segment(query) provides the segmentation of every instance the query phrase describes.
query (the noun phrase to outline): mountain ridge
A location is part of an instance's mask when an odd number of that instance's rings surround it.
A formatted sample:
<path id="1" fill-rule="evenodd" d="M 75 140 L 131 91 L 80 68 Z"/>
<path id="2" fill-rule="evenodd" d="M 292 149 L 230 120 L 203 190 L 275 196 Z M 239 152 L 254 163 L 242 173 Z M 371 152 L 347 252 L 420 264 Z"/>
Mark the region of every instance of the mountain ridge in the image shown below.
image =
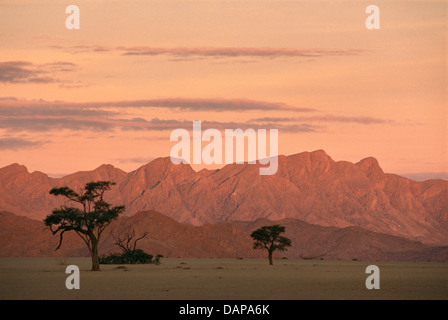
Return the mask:
<path id="1" fill-rule="evenodd" d="M 371 231 L 385 233 L 433 244 L 448 245 L 448 181 L 442 180 L 415 181 L 401 176 L 383 172 L 376 158 L 368 157 L 355 163 L 334 160 L 322 150 L 279 156 L 277 174 L 270 176 L 259 176 L 259 164 L 229 164 L 219 169 L 195 171 L 187 164 L 174 165 L 167 156 L 158 158 L 128 173 L 111 165 L 102 165 L 92 171 L 81 171 L 59 178 L 51 178 L 40 172 L 29 173 L 26 167 L 16 164 L 0 168 L 0 209 L 41 220 L 64 201 L 47 194 L 52 187 L 67 185 L 76 190 L 92 180 L 110 180 L 117 183 L 107 195 L 106 200 L 115 204 L 125 204 L 129 216 L 144 210 L 157 210 L 179 222 L 198 226 L 228 221 L 253 221 L 261 217 L 276 220 L 294 218 L 318 225 L 340 227 L 358 226 Z"/>

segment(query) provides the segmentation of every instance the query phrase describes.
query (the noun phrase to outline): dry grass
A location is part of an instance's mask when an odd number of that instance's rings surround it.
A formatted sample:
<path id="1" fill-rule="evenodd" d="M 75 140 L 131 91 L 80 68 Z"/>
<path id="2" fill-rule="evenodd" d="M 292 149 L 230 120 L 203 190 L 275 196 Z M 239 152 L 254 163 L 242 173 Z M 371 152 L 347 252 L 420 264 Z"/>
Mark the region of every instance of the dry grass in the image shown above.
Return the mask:
<path id="1" fill-rule="evenodd" d="M 0 258 L 0 299 L 148 299 L 171 300 L 190 299 L 195 300 L 260 299 L 286 300 L 322 299 L 448 299 L 448 263 L 337 261 L 307 260 L 274 260 L 274 266 L 267 265 L 267 260 L 251 259 L 191 259 L 177 258 L 163 259 L 161 265 L 101 265 L 102 272 L 90 272 L 90 258 L 5 258 Z M 365 269 L 370 263 L 379 266 L 381 274 L 381 290 L 366 290 L 365 283 L 367 276 Z M 75 264 L 80 268 L 81 274 L 80 290 L 68 290 L 65 286 L 66 277 L 65 269 L 68 264 Z"/>

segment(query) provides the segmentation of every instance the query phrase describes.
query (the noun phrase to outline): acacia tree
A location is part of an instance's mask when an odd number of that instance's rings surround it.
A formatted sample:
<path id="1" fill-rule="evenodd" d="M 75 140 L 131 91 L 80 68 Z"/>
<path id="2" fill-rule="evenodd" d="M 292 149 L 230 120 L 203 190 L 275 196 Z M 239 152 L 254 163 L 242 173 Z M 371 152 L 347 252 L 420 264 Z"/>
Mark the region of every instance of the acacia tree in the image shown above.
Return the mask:
<path id="1" fill-rule="evenodd" d="M 63 239 L 63 234 L 68 231 L 75 231 L 78 236 L 86 243 L 92 258 L 92 271 L 100 271 L 98 252 L 98 246 L 101 235 L 105 228 L 124 211 L 125 206 L 113 206 L 105 201 L 103 197 L 105 192 L 111 189 L 111 186 L 116 184 L 114 182 L 106 181 L 98 181 L 92 182 L 86 184 L 83 190 L 79 193 L 67 187 L 54 188 L 50 190 L 50 194 L 57 196 L 62 196 L 78 204 L 78 207 L 69 207 L 65 205 L 53 210 L 51 214 L 44 219 L 44 223 L 54 235 L 59 233 L 60 237 L 59 244 L 56 249 L 57 250 L 61 247 Z"/>
<path id="2" fill-rule="evenodd" d="M 291 240 L 287 238 L 279 235 L 285 231 L 285 227 L 278 225 L 273 225 L 271 226 L 264 226 L 252 232 L 251 236 L 255 241 L 253 245 L 253 249 L 266 249 L 268 252 L 269 265 L 273 265 L 272 255 L 275 250 L 284 251 L 286 250 L 286 247 L 291 247 Z"/>

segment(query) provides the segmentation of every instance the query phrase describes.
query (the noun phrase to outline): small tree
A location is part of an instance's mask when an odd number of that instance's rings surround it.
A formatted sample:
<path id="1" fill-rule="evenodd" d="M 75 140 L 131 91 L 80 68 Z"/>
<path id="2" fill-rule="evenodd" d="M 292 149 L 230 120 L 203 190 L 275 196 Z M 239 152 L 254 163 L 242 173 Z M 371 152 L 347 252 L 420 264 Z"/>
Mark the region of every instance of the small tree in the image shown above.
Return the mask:
<path id="1" fill-rule="evenodd" d="M 136 239 L 134 239 L 135 235 L 135 231 L 133 229 L 124 233 L 124 235 L 115 236 L 115 234 L 113 237 L 115 241 L 114 244 L 121 248 L 124 253 L 131 252 L 136 250 L 136 245 L 138 241 L 144 238 L 148 235 L 148 232 L 144 232 L 144 234 Z M 131 241 L 134 240 L 132 247 L 131 246 Z"/>
<path id="2" fill-rule="evenodd" d="M 128 231 L 123 235 L 117 236 L 113 236 L 116 245 L 122 250 L 122 254 L 119 256 L 122 263 L 131 263 L 129 264 L 138 263 L 151 263 L 153 256 L 144 252 L 143 250 L 136 248 L 137 242 L 147 236 L 149 232 L 144 232 L 141 236 L 135 239 L 135 232 L 133 229 Z M 133 239 L 133 245 L 130 244 Z"/>
<path id="3" fill-rule="evenodd" d="M 272 255 L 275 250 L 284 251 L 286 250 L 286 247 L 291 247 L 291 240 L 287 238 L 279 235 L 285 231 L 285 227 L 278 225 L 273 225 L 271 226 L 264 226 L 252 232 L 251 236 L 255 241 L 253 245 L 253 249 L 266 249 L 268 252 L 269 265 L 273 265 Z"/>
<path id="4" fill-rule="evenodd" d="M 64 232 L 69 231 L 75 231 L 78 236 L 86 243 L 92 258 L 92 271 L 100 271 L 98 252 L 98 246 L 101 235 L 105 228 L 124 211 L 125 206 L 113 206 L 103 200 L 104 192 L 110 190 L 115 183 L 107 181 L 99 181 L 87 183 L 82 191 L 78 193 L 67 187 L 53 188 L 49 193 L 56 196 L 62 196 L 73 202 L 80 204 L 81 208 L 62 206 L 54 211 L 44 219 L 44 223 L 54 235 L 59 233 L 60 237 L 59 244 L 56 249 L 57 250 L 61 247 L 63 239 Z"/>

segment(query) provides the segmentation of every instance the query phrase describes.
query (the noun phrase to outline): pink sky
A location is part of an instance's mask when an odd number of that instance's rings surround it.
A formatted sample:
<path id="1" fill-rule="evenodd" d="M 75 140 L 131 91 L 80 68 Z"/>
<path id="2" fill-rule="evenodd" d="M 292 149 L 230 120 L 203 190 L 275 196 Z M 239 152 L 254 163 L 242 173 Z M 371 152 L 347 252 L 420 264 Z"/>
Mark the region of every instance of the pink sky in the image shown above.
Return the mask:
<path id="1" fill-rule="evenodd" d="M 363 1 L 160 1 L 77 1 L 80 11 L 80 30 L 66 30 L 66 5 L 58 1 L 0 1 L 0 168 L 15 162 L 49 174 L 61 174 L 93 169 L 108 162 L 129 172 L 154 158 L 168 155 L 173 144 L 169 140 L 170 132 L 177 127 L 191 130 L 192 120 L 202 120 L 219 129 L 245 127 L 279 129 L 279 154 L 288 154 L 323 149 L 335 160 L 357 161 L 369 156 L 377 157 L 384 171 L 401 174 L 420 173 L 448 173 L 447 36 L 447 3 L 442 1 L 379 1 L 381 30 L 366 30 L 365 25 L 367 3 Z"/>

